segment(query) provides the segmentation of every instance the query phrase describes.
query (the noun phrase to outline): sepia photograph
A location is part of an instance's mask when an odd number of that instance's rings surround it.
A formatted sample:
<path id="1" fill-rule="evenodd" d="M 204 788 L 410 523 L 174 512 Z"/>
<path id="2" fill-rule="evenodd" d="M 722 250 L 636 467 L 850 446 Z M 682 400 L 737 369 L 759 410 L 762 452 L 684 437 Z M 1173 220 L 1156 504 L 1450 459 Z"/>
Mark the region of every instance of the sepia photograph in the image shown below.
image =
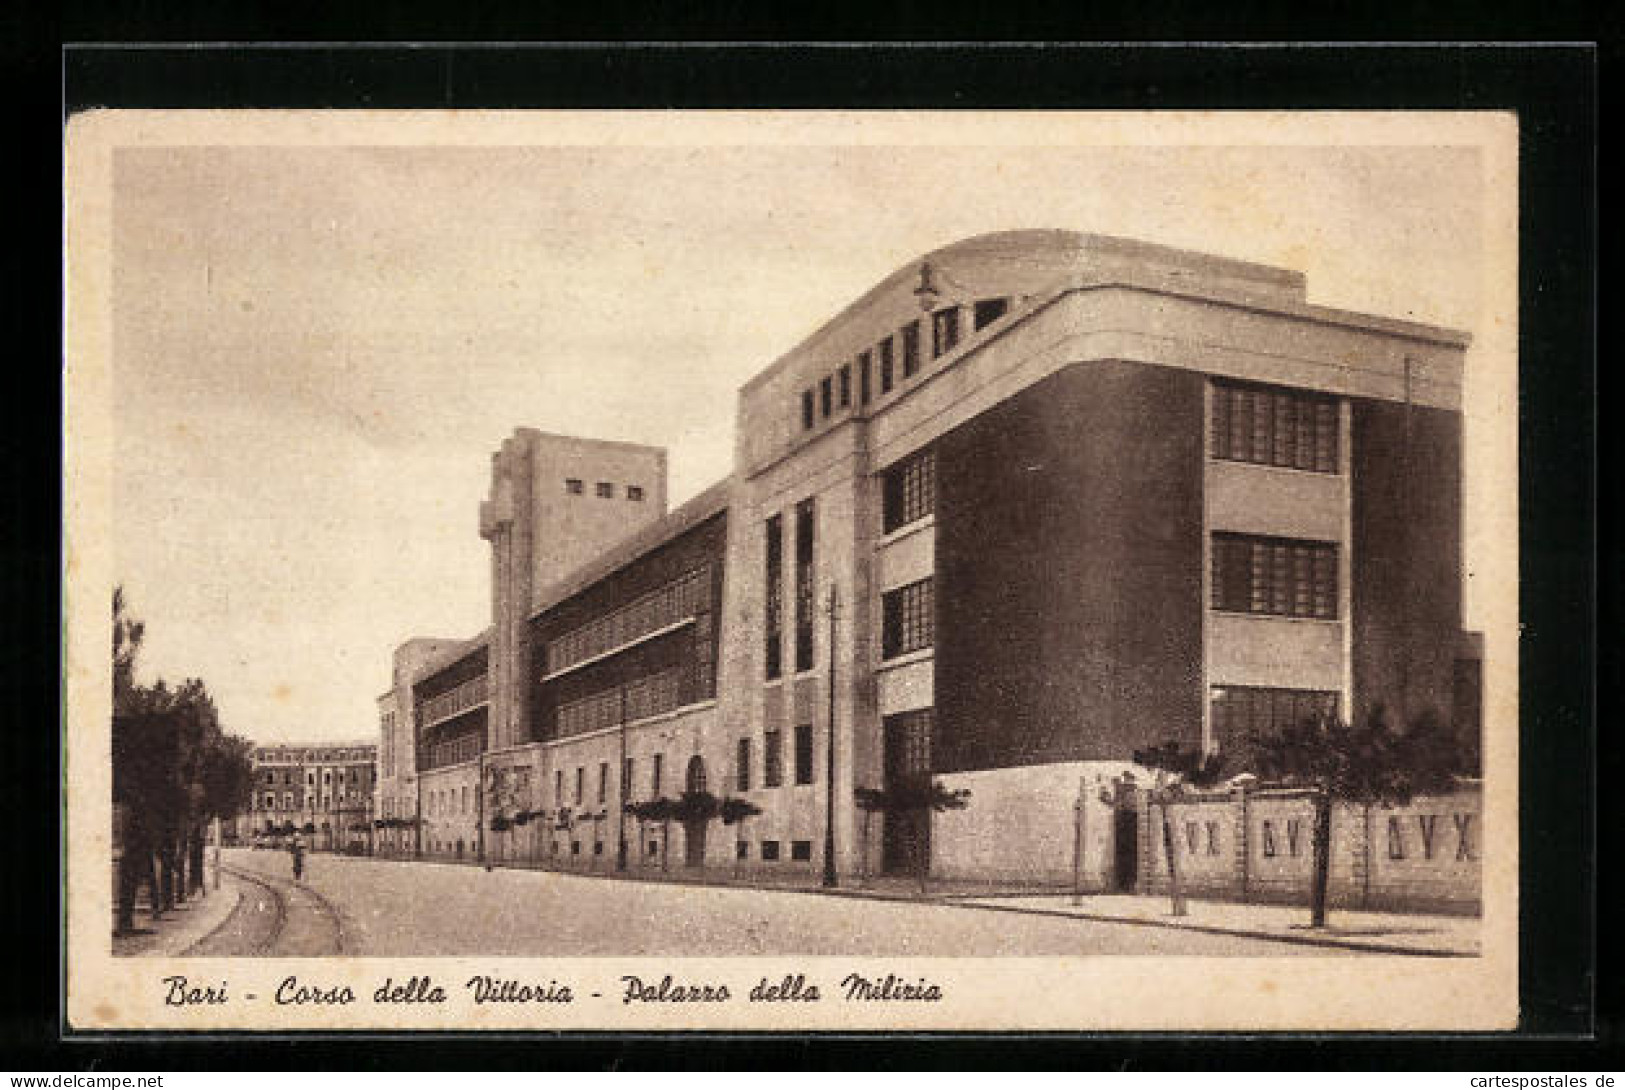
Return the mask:
<path id="1" fill-rule="evenodd" d="M 169 1029 L 1495 1029 L 1517 1020 L 1517 121 L 1498 114 L 738 113 L 102 113 L 75 118 L 67 139 L 68 1014 L 75 1027 Z"/>

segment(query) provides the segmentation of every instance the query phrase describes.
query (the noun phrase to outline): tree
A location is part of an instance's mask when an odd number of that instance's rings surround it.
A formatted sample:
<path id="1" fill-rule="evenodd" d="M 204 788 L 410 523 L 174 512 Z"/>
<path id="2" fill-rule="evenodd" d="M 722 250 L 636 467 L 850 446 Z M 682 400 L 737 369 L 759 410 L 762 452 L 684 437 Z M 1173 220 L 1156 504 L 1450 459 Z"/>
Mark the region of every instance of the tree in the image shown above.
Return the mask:
<path id="1" fill-rule="evenodd" d="M 1465 757 L 1453 733 L 1432 713 L 1418 717 L 1401 733 L 1390 729 L 1380 706 L 1372 711 L 1363 725 L 1353 726 L 1335 717 L 1299 722 L 1272 735 L 1252 737 L 1258 774 L 1266 781 L 1311 789 L 1314 802 L 1313 863 L 1311 890 L 1311 927 L 1325 927 L 1329 881 L 1332 809 L 1336 803 L 1395 806 L 1408 804 L 1414 796 L 1450 789 L 1465 768 Z"/>
<path id="2" fill-rule="evenodd" d="M 939 781 L 927 775 L 902 778 L 885 789 L 855 788 L 855 801 L 868 814 L 880 812 L 892 817 L 902 817 L 906 815 L 927 816 L 934 813 L 967 808 L 971 793 L 968 789 L 948 789 Z M 928 849 L 916 851 L 916 865 L 920 892 L 923 896 L 928 890 L 930 862 Z"/>
<path id="3" fill-rule="evenodd" d="M 1188 909 L 1182 885 L 1178 841 L 1173 828 L 1172 808 L 1183 799 L 1187 788 L 1207 788 L 1218 782 L 1226 761 L 1221 754 L 1184 749 L 1176 740 L 1135 751 L 1134 762 L 1157 772 L 1157 780 L 1152 790 L 1152 799 L 1162 813 L 1161 834 L 1168 865 L 1171 912 L 1174 916 L 1187 916 Z"/>
<path id="4" fill-rule="evenodd" d="M 203 681 L 192 677 L 173 689 L 161 679 L 148 686 L 137 682 L 136 669 L 146 625 L 130 615 L 123 588 L 115 588 L 112 601 L 112 658 L 113 718 L 111 754 L 114 799 L 122 825 L 117 927 L 122 932 L 133 928 L 134 898 L 141 883 L 149 886 L 153 918 L 202 889 L 204 830 L 210 819 L 234 817 L 244 806 L 252 789 L 249 742 L 222 732 L 216 707 Z"/>

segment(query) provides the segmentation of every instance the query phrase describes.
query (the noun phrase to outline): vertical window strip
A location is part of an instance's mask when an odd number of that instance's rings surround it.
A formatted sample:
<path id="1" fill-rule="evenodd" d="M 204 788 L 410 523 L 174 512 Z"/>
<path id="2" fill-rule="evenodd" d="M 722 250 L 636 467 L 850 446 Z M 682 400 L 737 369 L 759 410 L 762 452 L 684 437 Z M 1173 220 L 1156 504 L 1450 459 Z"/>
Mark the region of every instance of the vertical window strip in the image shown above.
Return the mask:
<path id="1" fill-rule="evenodd" d="M 811 670 L 813 657 L 814 603 L 814 507 L 811 498 L 796 504 L 796 567 L 795 670 L 800 671 Z"/>
<path id="2" fill-rule="evenodd" d="M 1329 473 L 1339 473 L 1339 404 L 1337 398 L 1300 391 L 1267 389 L 1220 381 L 1213 382 L 1212 453 L 1217 458 Z"/>
<path id="3" fill-rule="evenodd" d="M 903 354 L 902 369 L 904 378 L 912 377 L 918 372 L 920 365 L 920 324 L 917 319 L 902 328 L 903 344 Z"/>
<path id="4" fill-rule="evenodd" d="M 894 338 L 888 337 L 879 344 L 880 389 L 883 395 L 891 392 L 894 385 Z"/>
<path id="5" fill-rule="evenodd" d="M 1256 537 L 1227 533 L 1215 533 L 1212 537 L 1211 562 L 1211 607 L 1223 611 L 1336 620 L 1339 610 L 1337 587 L 1337 547 L 1330 543 Z"/>
<path id="6" fill-rule="evenodd" d="M 783 549 L 782 516 L 774 515 L 766 522 L 765 619 L 764 627 L 766 676 L 769 680 L 778 678 L 782 671 L 783 617 L 783 584 L 782 555 Z"/>

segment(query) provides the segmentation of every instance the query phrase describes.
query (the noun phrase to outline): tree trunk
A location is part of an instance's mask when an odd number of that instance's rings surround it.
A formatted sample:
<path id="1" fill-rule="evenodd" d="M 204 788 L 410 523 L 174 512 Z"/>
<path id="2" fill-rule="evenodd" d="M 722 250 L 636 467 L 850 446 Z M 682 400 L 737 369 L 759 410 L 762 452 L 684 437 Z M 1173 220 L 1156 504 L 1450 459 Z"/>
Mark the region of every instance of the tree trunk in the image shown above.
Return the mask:
<path id="1" fill-rule="evenodd" d="M 205 848 L 203 831 L 199 829 L 194 831 L 191 845 L 192 849 L 191 870 L 194 891 L 200 893 L 207 892 L 204 878 L 205 862 Z"/>
<path id="2" fill-rule="evenodd" d="M 120 861 L 118 876 L 119 885 L 116 924 L 116 933 L 127 934 L 134 930 L 135 901 L 141 872 L 139 864 L 145 848 L 126 834 L 124 849 Z"/>
<path id="3" fill-rule="evenodd" d="M 1163 839 L 1169 874 L 1169 888 L 1171 900 L 1171 914 L 1175 916 L 1184 916 L 1188 914 L 1188 908 L 1182 885 L 1177 839 L 1173 829 L 1171 809 L 1171 802 L 1165 797 L 1160 803 Z"/>
<path id="4" fill-rule="evenodd" d="M 1313 869 L 1311 895 L 1311 926 L 1315 928 L 1325 927 L 1326 921 L 1329 880 L 1332 806 L 1330 796 L 1324 789 L 1315 794 L 1315 814 L 1313 840 Z"/>
<path id="5" fill-rule="evenodd" d="M 142 840 L 136 862 L 139 879 L 146 885 L 149 899 L 149 919 L 156 921 L 163 911 L 163 897 L 154 846 L 148 841 Z"/>
<path id="6" fill-rule="evenodd" d="M 870 879 L 871 825 L 872 814 L 867 808 L 864 812 L 863 825 L 862 865 L 860 872 L 860 881 L 866 886 Z"/>

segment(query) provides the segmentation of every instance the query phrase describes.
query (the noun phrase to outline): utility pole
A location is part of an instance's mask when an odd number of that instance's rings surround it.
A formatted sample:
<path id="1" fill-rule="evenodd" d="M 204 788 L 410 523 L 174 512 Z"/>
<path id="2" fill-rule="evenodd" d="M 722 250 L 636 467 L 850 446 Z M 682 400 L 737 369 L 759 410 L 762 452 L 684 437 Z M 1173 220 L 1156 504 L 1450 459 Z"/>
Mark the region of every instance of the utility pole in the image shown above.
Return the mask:
<path id="1" fill-rule="evenodd" d="M 485 771 L 485 752 L 482 747 L 477 756 L 476 813 L 477 818 L 476 837 L 476 860 L 482 864 L 486 862 L 485 839 L 485 821 L 484 817 L 486 784 Z"/>
<path id="2" fill-rule="evenodd" d="M 822 885 L 831 889 L 838 884 L 835 863 L 835 758 L 836 746 L 835 723 L 836 675 L 836 631 L 838 607 L 837 586 L 831 583 L 828 599 L 829 628 L 828 697 L 828 749 L 826 763 L 826 820 Z"/>
<path id="3" fill-rule="evenodd" d="M 619 748 L 620 765 L 618 770 L 617 871 L 626 872 L 628 864 L 628 850 L 625 826 L 628 784 L 627 767 L 627 686 L 624 682 L 619 689 L 620 717 Z"/>

